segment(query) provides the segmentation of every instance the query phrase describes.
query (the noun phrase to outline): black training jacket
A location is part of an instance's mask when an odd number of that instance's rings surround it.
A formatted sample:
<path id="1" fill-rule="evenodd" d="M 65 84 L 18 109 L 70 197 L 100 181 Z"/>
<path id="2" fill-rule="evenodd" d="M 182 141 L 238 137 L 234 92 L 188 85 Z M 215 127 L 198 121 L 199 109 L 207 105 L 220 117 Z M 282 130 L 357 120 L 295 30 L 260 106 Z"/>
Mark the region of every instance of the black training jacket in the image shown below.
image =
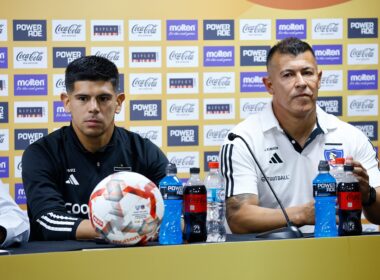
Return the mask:
<path id="1" fill-rule="evenodd" d="M 137 134 L 116 126 L 109 144 L 95 153 L 88 152 L 84 149 L 71 126 L 66 126 L 40 139 L 27 147 L 23 154 L 22 161 L 22 176 L 27 198 L 27 205 L 31 226 L 31 235 L 30 240 L 62 240 L 75 239 L 76 230 L 80 222 L 84 219 L 88 219 L 88 200 L 95 186 L 103 179 L 114 172 L 127 170 L 139 173 L 147 177 L 157 185 L 161 178 L 165 177 L 165 170 L 168 160 L 162 151 L 149 140 L 141 137 Z"/>

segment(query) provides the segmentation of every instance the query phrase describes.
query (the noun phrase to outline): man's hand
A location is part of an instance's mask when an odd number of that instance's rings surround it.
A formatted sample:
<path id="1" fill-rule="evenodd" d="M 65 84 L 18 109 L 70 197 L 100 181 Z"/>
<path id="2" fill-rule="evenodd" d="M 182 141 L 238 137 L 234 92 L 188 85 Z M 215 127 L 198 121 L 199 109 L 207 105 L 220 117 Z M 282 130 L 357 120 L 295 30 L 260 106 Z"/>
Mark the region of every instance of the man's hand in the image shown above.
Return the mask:
<path id="1" fill-rule="evenodd" d="M 369 183 L 369 177 L 366 169 L 362 166 L 360 162 L 353 160 L 353 156 L 348 156 L 346 159 L 346 164 L 351 164 L 354 168 L 353 175 L 358 179 L 360 187 L 360 191 L 362 196 L 362 203 L 368 201 L 369 195 L 370 186 Z"/>
<path id="2" fill-rule="evenodd" d="M 90 220 L 83 220 L 79 225 L 76 231 L 76 238 L 77 240 L 84 239 L 93 239 L 97 237 L 100 237 L 100 234 L 96 232 L 94 228 L 92 226 Z"/>

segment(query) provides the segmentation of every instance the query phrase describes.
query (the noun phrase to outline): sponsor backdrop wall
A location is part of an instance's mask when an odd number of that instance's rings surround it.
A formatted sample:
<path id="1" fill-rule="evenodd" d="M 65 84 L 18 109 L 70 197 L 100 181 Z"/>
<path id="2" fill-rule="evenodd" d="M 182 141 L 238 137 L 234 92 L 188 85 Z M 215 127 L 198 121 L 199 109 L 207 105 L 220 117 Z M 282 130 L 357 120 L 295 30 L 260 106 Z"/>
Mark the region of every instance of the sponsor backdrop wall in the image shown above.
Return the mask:
<path id="1" fill-rule="evenodd" d="M 127 94 L 122 112 L 117 117 L 117 123 L 150 139 L 165 151 L 170 161 L 177 163 L 181 177 L 188 177 L 188 167 L 199 166 L 205 172 L 207 161 L 216 160 L 220 145 L 230 129 L 236 124 L 250 115 L 260 112 L 271 100 L 260 80 L 266 75 L 265 60 L 268 49 L 278 40 L 290 36 L 306 39 L 314 48 L 320 67 L 324 73 L 318 103 L 323 109 L 360 128 L 369 138 L 377 149 L 379 124 L 378 57 L 379 53 L 378 22 L 380 6 L 376 0 L 328 1 L 282 1 L 257 0 L 159 1 L 140 0 L 78 1 L 37 1 L 3 0 L 0 12 L 0 177 L 20 206 L 25 209 L 26 200 L 21 178 L 21 157 L 24 149 L 32 142 L 60 127 L 69 124 L 70 116 L 63 109 L 59 95 L 64 89 L 64 69 L 70 61 L 86 54 L 106 56 L 119 67 L 121 78 L 120 88 Z"/>

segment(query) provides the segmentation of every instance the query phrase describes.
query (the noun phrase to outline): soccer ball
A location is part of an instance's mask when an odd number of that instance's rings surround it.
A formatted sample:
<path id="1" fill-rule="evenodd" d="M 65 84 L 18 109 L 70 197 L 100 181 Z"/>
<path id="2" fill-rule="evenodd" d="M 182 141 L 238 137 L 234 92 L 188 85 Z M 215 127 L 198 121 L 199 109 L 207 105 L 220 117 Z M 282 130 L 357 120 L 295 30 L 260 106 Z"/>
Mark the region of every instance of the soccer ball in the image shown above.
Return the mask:
<path id="1" fill-rule="evenodd" d="M 147 242 L 156 238 L 158 233 L 159 227 L 163 217 L 164 211 L 164 206 L 163 199 L 159 190 L 154 183 L 144 176 L 138 173 L 122 171 L 112 174 L 107 177 L 97 184 L 90 197 L 89 204 L 89 218 L 96 231 L 102 234 L 105 239 L 111 243 L 128 245 L 141 244 L 146 244 Z"/>

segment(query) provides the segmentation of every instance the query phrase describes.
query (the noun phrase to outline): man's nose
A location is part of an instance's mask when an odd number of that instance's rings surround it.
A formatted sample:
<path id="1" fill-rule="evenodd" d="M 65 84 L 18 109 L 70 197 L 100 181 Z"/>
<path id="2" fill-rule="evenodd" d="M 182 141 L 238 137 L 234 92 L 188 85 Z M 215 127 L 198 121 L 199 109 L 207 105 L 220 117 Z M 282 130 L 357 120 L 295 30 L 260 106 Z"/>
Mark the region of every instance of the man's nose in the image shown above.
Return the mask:
<path id="1" fill-rule="evenodd" d="M 301 73 L 297 73 L 295 77 L 296 81 L 295 79 L 295 83 L 296 87 L 306 87 L 307 83 L 306 83 L 305 79 Z"/>
<path id="2" fill-rule="evenodd" d="M 89 109 L 92 113 L 94 111 L 98 112 L 99 110 L 99 106 L 98 101 L 94 98 L 92 98 L 89 103 Z"/>

